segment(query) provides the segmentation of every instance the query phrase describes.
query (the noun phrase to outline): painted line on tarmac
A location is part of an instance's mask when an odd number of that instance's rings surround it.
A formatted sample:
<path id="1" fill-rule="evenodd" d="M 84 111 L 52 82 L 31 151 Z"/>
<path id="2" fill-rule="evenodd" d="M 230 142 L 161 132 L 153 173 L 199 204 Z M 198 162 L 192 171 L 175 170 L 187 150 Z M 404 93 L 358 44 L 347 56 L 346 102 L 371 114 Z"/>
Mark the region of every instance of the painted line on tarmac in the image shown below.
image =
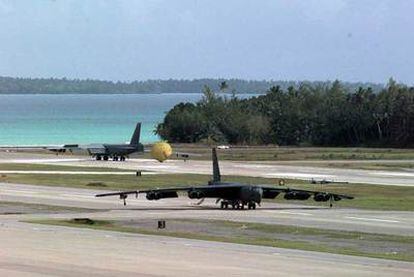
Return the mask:
<path id="1" fill-rule="evenodd" d="M 65 197 L 76 198 L 80 198 L 95 199 L 94 195 L 82 195 L 66 194 L 61 194 L 58 196 Z"/>
<path id="2" fill-rule="evenodd" d="M 284 214 L 300 215 L 308 216 L 312 216 L 312 214 L 308 213 L 296 212 L 282 211 L 278 212 Z"/>
<path id="3" fill-rule="evenodd" d="M 307 178 L 305 179 L 312 178 L 327 178 L 331 179 L 339 177 L 335 175 L 322 174 L 304 173 L 296 173 L 282 172 L 280 173 L 268 173 L 264 175 L 267 176 L 271 177 L 290 178 Z"/>
<path id="4" fill-rule="evenodd" d="M 386 172 L 380 171 L 378 172 L 371 172 L 368 174 L 374 175 L 378 175 L 383 176 L 381 175 L 387 176 L 396 177 L 394 176 L 401 177 L 414 177 L 414 173 L 404 172 Z"/>
<path id="5" fill-rule="evenodd" d="M 345 216 L 345 218 L 352 219 L 360 220 L 373 221 L 383 222 L 394 223 L 398 223 L 401 221 L 393 220 L 384 219 L 370 218 L 365 218 L 349 216 Z"/>
<path id="6" fill-rule="evenodd" d="M 8 189 L 4 189 L 6 190 L 1 190 L 1 194 L 9 194 L 13 195 L 20 194 L 38 194 L 41 192 L 33 191 L 16 190 Z"/>
<path id="7" fill-rule="evenodd" d="M 308 216 L 312 216 L 312 214 L 308 213 L 298 212 L 282 211 L 276 211 L 266 210 L 262 210 L 262 212 L 269 213 L 285 214 L 298 215 Z"/>

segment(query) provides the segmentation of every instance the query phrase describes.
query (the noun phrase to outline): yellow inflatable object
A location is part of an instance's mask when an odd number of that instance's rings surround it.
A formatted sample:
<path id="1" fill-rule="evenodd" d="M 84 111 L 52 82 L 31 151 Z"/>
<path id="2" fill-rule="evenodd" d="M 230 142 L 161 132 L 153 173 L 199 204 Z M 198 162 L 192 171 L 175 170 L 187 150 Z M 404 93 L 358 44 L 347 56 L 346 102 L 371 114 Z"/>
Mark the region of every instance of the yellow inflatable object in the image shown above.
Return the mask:
<path id="1" fill-rule="evenodd" d="M 172 147 L 166 142 L 158 142 L 154 144 L 151 150 L 151 155 L 152 157 L 160 162 L 162 162 L 168 159 L 172 154 Z"/>

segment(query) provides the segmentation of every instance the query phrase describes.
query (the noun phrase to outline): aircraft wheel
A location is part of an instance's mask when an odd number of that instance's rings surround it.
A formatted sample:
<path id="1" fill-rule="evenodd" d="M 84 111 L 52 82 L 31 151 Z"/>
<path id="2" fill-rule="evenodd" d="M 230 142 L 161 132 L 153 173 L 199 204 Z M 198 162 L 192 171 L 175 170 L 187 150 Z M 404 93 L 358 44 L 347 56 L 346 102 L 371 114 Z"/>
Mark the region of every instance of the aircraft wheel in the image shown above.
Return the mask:
<path id="1" fill-rule="evenodd" d="M 221 204 L 221 209 L 228 209 L 228 202 L 222 201 Z"/>
<path id="2" fill-rule="evenodd" d="M 102 157 L 98 155 L 97 157 L 96 155 L 96 160 L 102 160 Z"/>
<path id="3" fill-rule="evenodd" d="M 113 159 L 113 161 L 118 161 L 118 157 L 116 156 L 114 156 Z"/>
<path id="4" fill-rule="evenodd" d="M 119 160 L 121 161 L 125 161 L 125 157 L 123 156 L 121 156 Z"/>
<path id="5" fill-rule="evenodd" d="M 109 157 L 108 156 L 104 156 L 103 159 L 104 161 L 108 161 Z"/>

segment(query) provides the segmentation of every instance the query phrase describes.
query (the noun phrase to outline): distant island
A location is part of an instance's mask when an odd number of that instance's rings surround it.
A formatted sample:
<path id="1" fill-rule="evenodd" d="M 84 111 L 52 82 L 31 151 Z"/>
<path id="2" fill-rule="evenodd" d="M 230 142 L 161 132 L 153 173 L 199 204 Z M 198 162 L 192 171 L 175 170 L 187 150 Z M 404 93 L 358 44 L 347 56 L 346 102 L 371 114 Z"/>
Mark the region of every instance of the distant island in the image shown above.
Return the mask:
<path id="1" fill-rule="evenodd" d="M 305 84 L 315 87 L 332 85 L 333 81 L 297 81 L 253 80 L 231 79 L 207 79 L 179 80 L 172 79 L 164 80 L 154 80 L 123 82 L 119 82 L 86 79 L 82 80 L 78 79 L 54 78 L 26 78 L 0 77 L 0 94 L 113 94 L 117 93 L 124 94 L 151 93 L 199 93 L 206 86 L 213 88 L 220 88 L 220 92 L 242 94 L 251 93 L 264 94 L 272 87 L 280 87 L 283 91 L 291 87 L 297 88 Z M 384 88 L 384 84 L 375 83 L 349 82 L 342 82 L 343 87 L 351 91 L 361 87 L 364 88 L 371 88 L 374 92 L 378 92 Z M 218 87 L 223 83 L 227 85 L 224 87 Z"/>

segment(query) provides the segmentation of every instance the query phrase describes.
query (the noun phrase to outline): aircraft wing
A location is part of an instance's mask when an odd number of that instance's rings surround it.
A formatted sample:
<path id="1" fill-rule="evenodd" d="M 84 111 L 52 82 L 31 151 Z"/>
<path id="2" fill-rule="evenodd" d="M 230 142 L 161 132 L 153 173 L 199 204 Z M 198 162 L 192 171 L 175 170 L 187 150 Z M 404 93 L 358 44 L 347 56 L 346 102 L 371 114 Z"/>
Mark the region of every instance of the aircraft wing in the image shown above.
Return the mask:
<path id="1" fill-rule="evenodd" d="M 166 193 L 182 191 L 188 192 L 191 191 L 203 191 L 203 192 L 211 190 L 222 190 L 240 188 L 240 185 L 227 185 L 219 186 L 210 185 L 206 186 L 196 186 L 180 187 L 164 188 L 160 188 L 141 190 L 122 191 L 118 192 L 113 192 L 94 195 L 96 197 L 117 196 L 134 194 L 135 195 L 141 194 L 156 193 Z"/>
<path id="2" fill-rule="evenodd" d="M 338 201 L 342 199 L 354 199 L 354 197 L 346 195 L 331 193 L 319 191 L 307 190 L 288 188 L 289 187 L 284 188 L 268 186 L 260 186 L 263 190 L 263 198 L 273 199 L 281 193 L 283 193 L 285 199 L 290 200 L 305 200 L 312 196 L 314 197 L 314 200 L 319 202 L 331 200 Z"/>
<path id="3" fill-rule="evenodd" d="M 6 145 L 0 146 L 0 149 L 9 150 L 39 150 L 39 149 L 52 151 L 55 152 L 60 152 L 71 151 L 76 149 L 80 149 L 78 144 L 66 144 L 64 145 L 17 145 L 19 146 L 12 145 L 8 146 Z"/>
<path id="4" fill-rule="evenodd" d="M 178 198 L 178 192 L 187 192 L 189 198 L 194 199 L 200 199 L 206 197 L 214 197 L 221 198 L 218 195 L 225 193 L 231 194 L 235 192 L 236 194 L 241 185 L 223 185 L 219 186 L 211 185 L 205 186 L 198 186 L 178 187 L 155 189 L 137 190 L 127 191 L 113 192 L 94 195 L 96 197 L 119 196 L 119 198 L 124 200 L 124 205 L 126 204 L 125 200 L 129 195 L 133 195 L 137 198 L 139 194 L 146 194 L 146 198 L 149 200 L 157 200 L 165 198 Z"/>
<path id="5" fill-rule="evenodd" d="M 233 196 L 238 194 L 240 189 L 242 186 L 238 184 L 229 184 L 227 185 L 216 185 L 200 186 L 178 187 L 155 189 L 138 190 L 114 192 L 100 194 L 94 195 L 96 197 L 119 196 L 119 198 L 124 200 L 124 205 L 126 204 L 125 199 L 131 194 L 136 196 L 137 198 L 139 194 L 146 194 L 146 198 L 149 200 L 157 200 L 165 198 L 177 198 L 180 191 L 187 192 L 190 199 L 199 199 L 207 197 L 214 198 L 221 198 L 226 195 Z M 283 194 L 286 200 L 306 200 L 313 196 L 313 199 L 318 202 L 334 201 L 338 201 L 342 199 L 353 199 L 354 197 L 346 195 L 324 192 L 319 191 L 284 188 L 263 185 L 254 186 L 262 189 L 263 193 L 262 197 L 265 199 L 275 199 L 279 194 Z"/>

